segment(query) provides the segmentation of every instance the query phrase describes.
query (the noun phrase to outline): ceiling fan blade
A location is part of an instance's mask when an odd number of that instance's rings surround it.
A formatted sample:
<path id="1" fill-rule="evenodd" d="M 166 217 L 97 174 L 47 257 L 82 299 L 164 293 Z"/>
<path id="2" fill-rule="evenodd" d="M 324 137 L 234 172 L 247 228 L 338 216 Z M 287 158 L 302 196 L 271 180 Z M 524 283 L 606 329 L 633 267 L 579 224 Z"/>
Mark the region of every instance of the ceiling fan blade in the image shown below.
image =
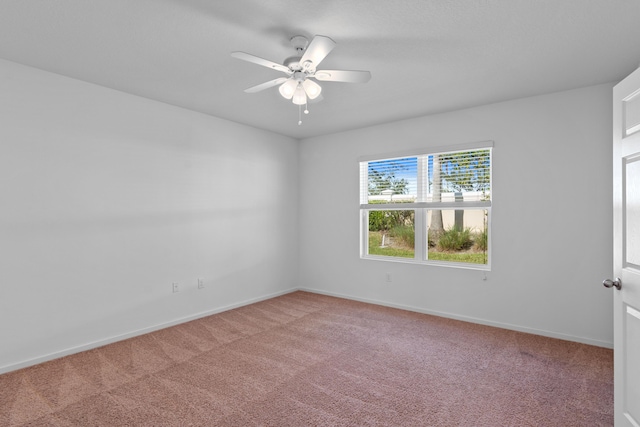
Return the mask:
<path id="1" fill-rule="evenodd" d="M 254 86 L 244 90 L 244 92 L 249 93 L 254 93 L 273 87 L 281 84 L 288 80 L 288 78 L 283 77 L 281 78 L 276 79 Z"/>
<path id="2" fill-rule="evenodd" d="M 235 58 L 250 62 L 290 74 L 292 74 L 292 72 L 289 68 L 285 66 L 244 52 L 237 51 L 231 53 L 231 56 Z"/>
<path id="3" fill-rule="evenodd" d="M 300 60 L 300 65 L 309 60 L 316 67 L 331 51 L 337 44 L 330 38 L 325 36 L 316 35 L 310 43 Z"/>
<path id="4" fill-rule="evenodd" d="M 364 83 L 368 82 L 371 78 L 371 73 L 368 71 L 344 70 L 317 70 L 314 76 L 317 80 L 324 81 L 344 82 L 355 83 Z"/>

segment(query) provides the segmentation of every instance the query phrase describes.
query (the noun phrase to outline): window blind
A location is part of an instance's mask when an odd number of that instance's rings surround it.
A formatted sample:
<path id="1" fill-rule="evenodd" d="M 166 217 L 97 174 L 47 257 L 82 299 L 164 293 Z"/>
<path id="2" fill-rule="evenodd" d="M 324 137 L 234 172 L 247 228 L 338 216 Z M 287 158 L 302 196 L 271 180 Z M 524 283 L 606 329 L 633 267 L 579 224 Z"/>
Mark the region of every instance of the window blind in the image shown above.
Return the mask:
<path id="1" fill-rule="evenodd" d="M 360 203 L 362 209 L 378 209 L 388 204 L 395 208 L 426 207 L 430 206 L 444 208 L 453 206 L 470 205 L 477 207 L 485 207 L 491 205 L 491 147 L 482 147 L 476 149 L 403 156 L 364 161 L 360 162 Z"/>

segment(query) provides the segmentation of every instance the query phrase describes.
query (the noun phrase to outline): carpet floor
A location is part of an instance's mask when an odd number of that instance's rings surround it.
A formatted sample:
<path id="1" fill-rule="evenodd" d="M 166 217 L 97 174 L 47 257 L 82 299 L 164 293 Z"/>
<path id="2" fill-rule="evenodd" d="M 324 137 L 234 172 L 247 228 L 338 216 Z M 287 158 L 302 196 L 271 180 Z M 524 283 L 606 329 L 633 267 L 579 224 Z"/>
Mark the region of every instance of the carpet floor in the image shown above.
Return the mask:
<path id="1" fill-rule="evenodd" d="M 24 369 L 0 375 L 0 426 L 471 426 L 613 426 L 613 350 L 304 292 L 296 292 Z"/>

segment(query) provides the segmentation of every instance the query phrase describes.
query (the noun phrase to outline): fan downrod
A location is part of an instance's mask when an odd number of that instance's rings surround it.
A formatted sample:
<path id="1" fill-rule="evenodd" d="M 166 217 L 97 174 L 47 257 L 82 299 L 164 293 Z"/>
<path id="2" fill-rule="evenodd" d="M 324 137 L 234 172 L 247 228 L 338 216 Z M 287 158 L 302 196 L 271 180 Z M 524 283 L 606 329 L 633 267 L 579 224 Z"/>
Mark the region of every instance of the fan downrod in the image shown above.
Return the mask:
<path id="1" fill-rule="evenodd" d="M 309 43 L 307 38 L 298 34 L 290 39 L 291 44 L 296 51 L 296 55 L 287 58 L 283 61 L 283 65 L 287 67 L 294 72 L 302 70 L 303 66 L 300 64 L 300 60 L 306 49 Z"/>

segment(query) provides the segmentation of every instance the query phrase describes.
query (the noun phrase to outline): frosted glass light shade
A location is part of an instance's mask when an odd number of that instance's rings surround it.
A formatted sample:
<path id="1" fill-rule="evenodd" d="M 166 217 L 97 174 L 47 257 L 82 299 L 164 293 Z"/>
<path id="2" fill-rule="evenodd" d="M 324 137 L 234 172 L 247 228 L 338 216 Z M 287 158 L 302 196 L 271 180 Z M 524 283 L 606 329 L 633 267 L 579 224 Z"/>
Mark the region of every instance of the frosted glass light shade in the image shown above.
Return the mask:
<path id="1" fill-rule="evenodd" d="M 303 87 L 302 84 L 298 84 L 293 95 L 293 97 L 292 102 L 297 105 L 302 105 L 306 104 L 307 100 L 307 96 Z"/>
<path id="2" fill-rule="evenodd" d="M 307 96 L 310 98 L 308 99 L 313 99 L 317 98 L 320 94 L 322 89 L 320 85 L 313 81 L 309 79 L 306 79 L 302 84 Z"/>
<path id="3" fill-rule="evenodd" d="M 297 81 L 293 80 L 294 79 L 289 79 L 279 87 L 279 91 L 282 96 L 286 99 L 291 99 L 293 96 L 298 84 Z"/>

